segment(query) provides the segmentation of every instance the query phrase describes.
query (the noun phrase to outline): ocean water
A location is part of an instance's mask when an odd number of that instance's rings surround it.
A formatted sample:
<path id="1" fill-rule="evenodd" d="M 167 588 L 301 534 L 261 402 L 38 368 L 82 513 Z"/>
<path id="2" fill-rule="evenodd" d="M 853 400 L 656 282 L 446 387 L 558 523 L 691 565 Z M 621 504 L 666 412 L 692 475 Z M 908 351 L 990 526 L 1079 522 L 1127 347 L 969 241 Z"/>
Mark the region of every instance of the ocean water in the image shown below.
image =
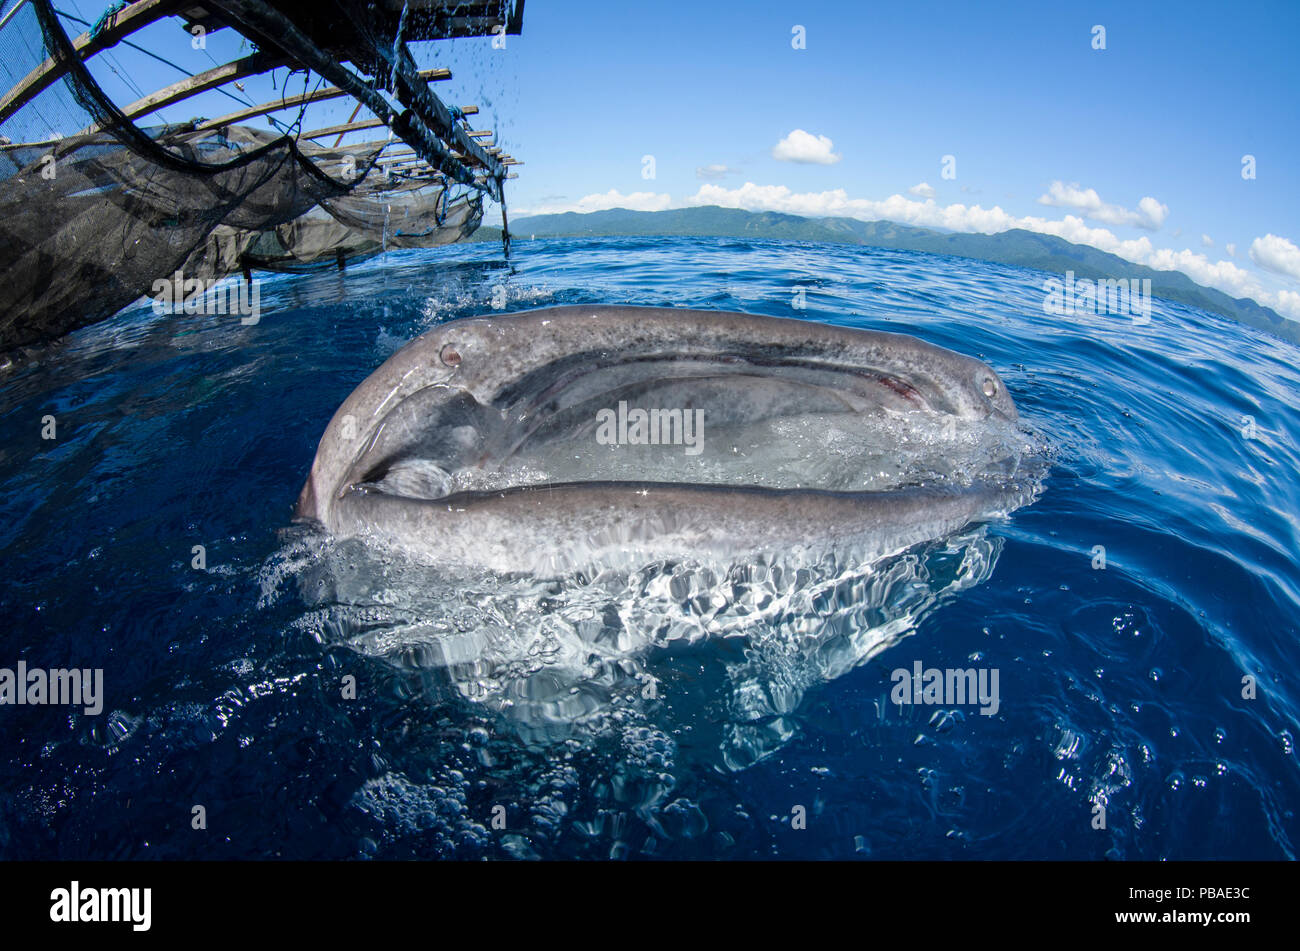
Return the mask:
<path id="1" fill-rule="evenodd" d="M 1195 859 L 1296 857 L 1300 771 L 1296 762 L 1300 503 L 1300 350 L 1196 308 L 1154 299 L 1148 321 L 1121 314 L 1044 314 L 1044 273 L 912 252 L 729 239 L 594 238 L 517 242 L 509 263 L 491 243 L 388 255 L 344 272 L 265 279 L 255 326 L 227 316 L 162 316 L 137 306 L 6 368 L 0 376 L 0 666 L 103 668 L 104 710 L 97 717 L 68 706 L 0 706 L 0 856 L 6 858 Z M 409 338 L 447 319 L 556 304 L 603 302 L 747 311 L 909 333 L 987 361 L 1004 377 L 1046 469 L 1031 505 L 871 565 L 833 563 L 803 573 L 743 564 L 729 572 L 668 563 L 560 579 L 449 577 L 358 541 L 340 543 L 291 522 L 292 508 L 328 419 L 351 390 Z M 893 703 L 893 672 L 915 667 L 996 671 L 998 705 Z"/>

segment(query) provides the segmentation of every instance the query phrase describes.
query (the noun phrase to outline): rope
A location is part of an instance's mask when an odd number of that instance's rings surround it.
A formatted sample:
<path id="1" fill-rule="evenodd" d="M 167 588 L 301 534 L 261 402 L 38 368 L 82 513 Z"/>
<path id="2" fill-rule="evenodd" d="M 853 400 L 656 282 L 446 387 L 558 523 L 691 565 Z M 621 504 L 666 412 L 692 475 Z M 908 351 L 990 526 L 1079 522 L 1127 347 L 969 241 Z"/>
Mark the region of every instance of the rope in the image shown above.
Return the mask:
<path id="1" fill-rule="evenodd" d="M 110 19 L 127 6 L 126 0 L 118 0 L 118 2 L 111 4 L 94 23 L 90 30 L 90 34 L 92 38 L 99 36 L 106 27 Z"/>

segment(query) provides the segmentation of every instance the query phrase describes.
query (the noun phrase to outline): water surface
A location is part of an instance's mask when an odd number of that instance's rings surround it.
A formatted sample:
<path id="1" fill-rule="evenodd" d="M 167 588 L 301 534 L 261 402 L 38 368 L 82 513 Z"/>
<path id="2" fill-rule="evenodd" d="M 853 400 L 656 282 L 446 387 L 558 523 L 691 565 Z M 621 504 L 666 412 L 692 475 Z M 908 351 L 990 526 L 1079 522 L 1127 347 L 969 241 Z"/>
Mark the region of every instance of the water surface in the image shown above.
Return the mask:
<path id="1" fill-rule="evenodd" d="M 964 858 L 1294 858 L 1297 836 L 1297 662 L 1300 350 L 1186 305 L 1154 299 L 1149 324 L 1120 315 L 1046 316 L 1043 273 L 910 252 L 727 239 L 609 238 L 518 242 L 508 266 L 492 244 L 393 254 L 344 272 L 266 279 L 256 326 L 228 317 L 158 317 L 138 306 L 8 369 L 0 383 L 1 666 L 103 667 L 106 699 L 98 718 L 67 707 L 0 707 L 0 854 L 7 858 L 269 857 Z M 1051 467 L 1039 499 L 1004 519 L 916 548 L 872 570 L 835 563 L 807 576 L 742 566 L 729 575 L 673 564 L 552 581 L 442 577 L 356 542 L 334 544 L 289 522 L 323 427 L 345 396 L 404 341 L 448 318 L 491 313 L 500 287 L 509 310 L 564 303 L 607 302 L 749 311 L 909 333 L 987 361 L 1005 378 L 1027 427 L 1050 448 Z M 891 704 L 891 671 L 923 666 L 998 670 L 1000 708 Z M 796 435 L 773 450 L 774 479 L 798 464 Z M 205 806 L 208 829 L 191 829 L 193 805 Z M 45 416 L 57 419 L 57 440 L 40 439 Z M 1106 807 L 1106 830 L 1093 829 L 1097 803 Z"/>

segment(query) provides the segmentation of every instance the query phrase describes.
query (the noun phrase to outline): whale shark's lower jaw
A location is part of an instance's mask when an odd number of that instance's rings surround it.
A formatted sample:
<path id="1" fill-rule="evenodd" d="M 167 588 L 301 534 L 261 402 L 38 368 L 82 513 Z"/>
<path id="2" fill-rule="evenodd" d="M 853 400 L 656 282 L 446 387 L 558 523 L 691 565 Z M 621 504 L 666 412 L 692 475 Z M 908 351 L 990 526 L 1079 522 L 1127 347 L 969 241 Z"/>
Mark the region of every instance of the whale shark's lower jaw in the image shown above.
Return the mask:
<path id="1" fill-rule="evenodd" d="M 426 563 L 479 567 L 503 573 L 554 575 L 604 568 L 629 569 L 662 560 L 684 560 L 721 567 L 740 562 L 801 566 L 822 563 L 831 556 L 840 564 L 865 564 L 956 531 L 973 522 L 996 518 L 1032 501 L 1041 489 L 1038 480 L 946 488 L 924 487 L 859 493 L 656 483 L 568 483 L 460 493 L 438 500 L 406 499 L 364 489 L 349 490 L 336 507 L 336 534 L 366 536 L 391 545 Z"/>
<path id="2" fill-rule="evenodd" d="M 862 558 L 880 557 L 1031 502 L 1041 481 L 1036 449 L 1020 428 L 1016 409 L 997 373 L 978 361 L 907 337 L 773 318 L 638 308 L 558 308 L 509 317 L 456 321 L 436 328 L 402 349 L 351 395 L 326 430 L 298 511 L 338 535 L 368 536 L 401 546 L 429 561 L 502 571 L 555 572 L 612 564 L 625 567 L 664 558 L 818 560 L 830 549 Z"/>

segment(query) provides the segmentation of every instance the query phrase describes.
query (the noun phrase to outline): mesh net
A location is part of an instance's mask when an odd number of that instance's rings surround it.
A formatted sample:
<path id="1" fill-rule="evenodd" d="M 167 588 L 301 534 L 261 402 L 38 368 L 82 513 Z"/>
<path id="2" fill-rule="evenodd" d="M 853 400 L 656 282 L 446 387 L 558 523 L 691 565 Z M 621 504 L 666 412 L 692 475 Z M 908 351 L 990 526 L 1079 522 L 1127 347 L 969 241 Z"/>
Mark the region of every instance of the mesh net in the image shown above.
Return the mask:
<path id="1" fill-rule="evenodd" d="M 440 246 L 469 238 L 480 225 L 483 211 L 481 194 L 465 188 L 458 195 L 442 181 L 419 177 L 389 177 L 376 173 L 345 195 L 323 199 L 310 211 L 276 227 L 259 231 L 240 230 L 224 225 L 213 230 L 182 268 L 185 274 L 205 278 L 219 277 L 244 267 L 269 271 L 298 272 L 358 262 L 387 250 Z M 320 155 L 330 162 L 349 156 L 346 149 Z"/>
<path id="2" fill-rule="evenodd" d="M 30 0 L 20 9 L 10 0 L 0 8 L 0 18 L 12 14 L 0 29 L 0 76 L 10 89 L 49 58 L 67 69 L 62 76 L 7 118 L 0 132 L 0 351 L 45 340 L 105 318 L 150 292 L 155 280 L 182 271 L 186 277 L 216 278 L 248 268 L 298 270 L 367 257 L 389 247 L 427 247 L 468 237 L 482 218 L 481 195 L 471 189 L 454 198 L 440 180 L 383 176 L 376 164 L 383 142 L 327 150 L 293 138 L 243 126 L 204 130 L 189 126 L 138 127 L 124 116 L 95 83 L 46 0 Z"/>

